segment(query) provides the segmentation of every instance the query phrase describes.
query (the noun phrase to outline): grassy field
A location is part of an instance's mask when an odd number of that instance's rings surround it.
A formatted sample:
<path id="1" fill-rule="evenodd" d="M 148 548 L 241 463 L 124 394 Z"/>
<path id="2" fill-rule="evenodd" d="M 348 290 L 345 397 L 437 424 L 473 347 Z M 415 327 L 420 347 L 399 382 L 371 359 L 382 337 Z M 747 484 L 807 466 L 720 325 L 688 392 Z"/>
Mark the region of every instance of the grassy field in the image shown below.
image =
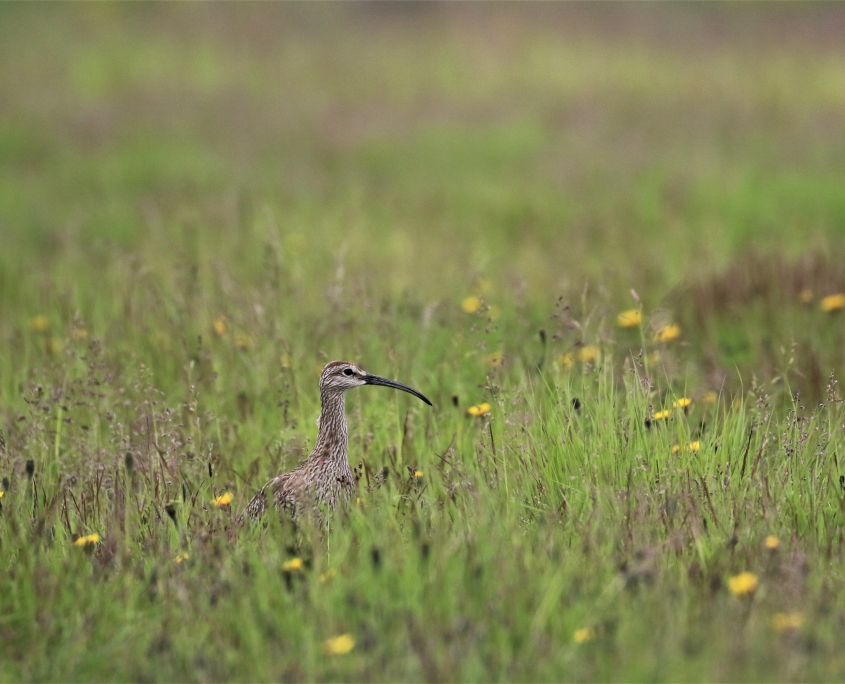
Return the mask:
<path id="1" fill-rule="evenodd" d="M 845 540 L 845 404 L 837 380 L 845 366 L 845 237 L 845 9 L 838 5 L 771 5 L 0 5 L 0 676 L 0 681 L 285 681 L 838 680 L 845 678 Z M 356 501 L 323 531 L 275 519 L 239 528 L 233 521 L 259 486 L 306 457 L 317 433 L 319 369 L 336 358 L 412 385 L 434 400 L 434 408 L 385 388 L 360 388 L 347 396 L 351 463 L 363 472 Z"/>

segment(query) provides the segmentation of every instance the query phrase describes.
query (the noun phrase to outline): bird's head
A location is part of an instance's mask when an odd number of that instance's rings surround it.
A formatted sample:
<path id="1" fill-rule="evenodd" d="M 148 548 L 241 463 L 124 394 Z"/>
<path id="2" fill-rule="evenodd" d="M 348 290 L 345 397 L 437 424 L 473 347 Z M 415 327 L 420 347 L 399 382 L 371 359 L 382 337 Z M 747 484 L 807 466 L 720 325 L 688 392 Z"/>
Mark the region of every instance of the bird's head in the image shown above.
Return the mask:
<path id="1" fill-rule="evenodd" d="M 401 383 L 368 373 L 353 363 L 341 361 L 335 361 L 325 365 L 320 378 L 320 391 L 338 391 L 342 392 L 363 385 L 378 385 L 390 387 L 410 393 L 430 405 L 432 404 L 424 395 L 412 388 Z"/>

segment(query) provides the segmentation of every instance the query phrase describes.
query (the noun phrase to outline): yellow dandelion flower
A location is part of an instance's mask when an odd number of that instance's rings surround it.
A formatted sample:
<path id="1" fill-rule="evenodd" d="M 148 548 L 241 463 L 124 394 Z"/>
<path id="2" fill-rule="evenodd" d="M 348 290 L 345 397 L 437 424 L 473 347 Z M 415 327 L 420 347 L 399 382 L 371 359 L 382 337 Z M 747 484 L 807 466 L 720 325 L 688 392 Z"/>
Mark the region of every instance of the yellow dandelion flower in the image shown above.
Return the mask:
<path id="1" fill-rule="evenodd" d="M 780 544 L 778 537 L 774 535 L 768 535 L 764 541 L 764 545 L 766 549 L 774 550 L 778 548 Z"/>
<path id="2" fill-rule="evenodd" d="M 235 338 L 235 343 L 238 348 L 243 349 L 247 349 L 251 347 L 253 343 L 253 337 L 246 333 L 238 333 Z"/>
<path id="3" fill-rule="evenodd" d="M 701 445 L 700 441 L 693 441 L 688 444 L 688 448 L 691 452 L 695 453 L 699 451 Z"/>
<path id="4" fill-rule="evenodd" d="M 38 315 L 33 318 L 30 323 L 31 328 L 33 332 L 40 333 L 44 333 L 48 331 L 50 327 L 50 323 L 47 317 L 43 315 Z"/>
<path id="5" fill-rule="evenodd" d="M 567 369 L 571 368 L 574 364 L 574 355 L 570 352 L 568 352 L 559 357 L 558 362 L 563 368 Z"/>
<path id="6" fill-rule="evenodd" d="M 79 537 L 72 543 L 76 546 L 85 546 L 98 543 L 100 542 L 100 534 L 95 533 L 88 535 Z"/>
<path id="7" fill-rule="evenodd" d="M 728 585 L 730 592 L 736 596 L 744 596 L 753 594 L 757 589 L 759 585 L 759 581 L 756 574 L 746 571 L 729 578 Z"/>
<path id="8" fill-rule="evenodd" d="M 189 559 L 189 557 L 190 557 L 188 553 L 184 553 L 184 554 L 177 555 L 174 560 L 176 564 L 180 564 L 185 561 Z"/>
<path id="9" fill-rule="evenodd" d="M 213 504 L 217 507 L 225 507 L 230 505 L 232 501 L 232 496 L 230 492 L 225 492 L 225 493 L 217 497 L 213 500 Z"/>
<path id="10" fill-rule="evenodd" d="M 664 410 L 655 412 L 653 419 L 656 421 L 663 420 L 670 418 L 671 414 L 669 410 Z"/>
<path id="11" fill-rule="evenodd" d="M 799 612 L 792 612 L 790 613 L 776 613 L 772 618 L 772 625 L 777 631 L 781 632 L 798 629 L 803 625 L 804 620 L 803 615 Z"/>
<path id="12" fill-rule="evenodd" d="M 820 307 L 823 312 L 834 312 L 845 308 L 845 294 L 838 293 L 836 294 L 828 295 L 820 300 Z"/>
<path id="13" fill-rule="evenodd" d="M 586 627 L 575 630 L 573 637 L 574 641 L 579 644 L 585 643 L 594 639 L 596 635 L 596 633 L 594 629 L 590 627 Z"/>
<path id="14" fill-rule="evenodd" d="M 505 357 L 503 352 L 499 351 L 489 354 L 485 359 L 488 366 L 493 369 L 499 368 L 504 365 Z"/>
<path id="15" fill-rule="evenodd" d="M 318 579 L 321 584 L 326 584 L 332 581 L 332 580 L 336 575 L 335 569 L 329 569 L 319 575 Z"/>
<path id="16" fill-rule="evenodd" d="M 219 336 L 223 336 L 227 331 L 228 326 L 227 321 L 225 317 L 220 315 L 213 319 L 212 324 L 213 331 Z"/>
<path id="17" fill-rule="evenodd" d="M 579 356 L 581 362 L 586 363 L 596 362 L 600 357 L 600 349 L 595 346 L 585 346 L 580 349 Z"/>
<path id="18" fill-rule="evenodd" d="M 4 495 L 5 492 L 4 491 L 0 491 L 0 499 L 2 499 Z"/>
<path id="19" fill-rule="evenodd" d="M 617 319 L 617 326 L 624 328 L 630 328 L 639 326 L 642 320 L 641 311 L 638 309 L 629 309 L 618 314 Z"/>
<path id="20" fill-rule="evenodd" d="M 814 295 L 812 289 L 808 288 L 804 288 L 798 295 L 798 301 L 803 304 L 808 304 L 812 302 Z"/>
<path id="21" fill-rule="evenodd" d="M 490 404 L 485 402 L 479 405 L 475 405 L 468 408 L 467 413 L 471 416 L 479 417 L 490 413 L 491 408 Z"/>
<path id="22" fill-rule="evenodd" d="M 673 401 L 672 406 L 675 408 L 686 408 L 690 406 L 692 402 L 691 398 L 683 397 L 675 401 Z"/>
<path id="23" fill-rule="evenodd" d="M 680 446 L 676 444 L 671 447 L 671 453 L 676 454 L 680 451 Z"/>
<path id="24" fill-rule="evenodd" d="M 680 327 L 676 324 L 670 324 L 660 328 L 656 333 L 654 337 L 654 340 L 659 343 L 666 343 L 674 340 L 679 337 L 681 332 Z"/>
<path id="25" fill-rule="evenodd" d="M 330 655 L 344 655 L 349 653 L 354 648 L 355 642 L 354 638 L 349 634 L 343 634 L 338 636 L 327 639 L 324 643 L 324 650 Z"/>
<path id="26" fill-rule="evenodd" d="M 76 341 L 83 341 L 87 339 L 88 333 L 86 329 L 82 328 L 73 328 L 70 332 L 71 338 Z"/>
<path id="27" fill-rule="evenodd" d="M 461 307 L 464 312 L 468 314 L 472 314 L 476 313 L 480 310 L 482 306 L 482 302 L 480 298 L 476 296 L 470 296 L 462 300 Z"/>
<path id="28" fill-rule="evenodd" d="M 711 390 L 706 393 L 703 398 L 703 402 L 707 404 L 715 404 L 718 399 L 718 396 L 716 392 Z"/>
<path id="29" fill-rule="evenodd" d="M 283 564 L 283 570 L 288 571 L 301 571 L 303 568 L 303 562 L 301 558 L 297 557 L 286 561 Z"/>
<path id="30" fill-rule="evenodd" d="M 423 472 L 420 470 L 415 470 L 414 475 L 415 478 L 423 478 Z"/>

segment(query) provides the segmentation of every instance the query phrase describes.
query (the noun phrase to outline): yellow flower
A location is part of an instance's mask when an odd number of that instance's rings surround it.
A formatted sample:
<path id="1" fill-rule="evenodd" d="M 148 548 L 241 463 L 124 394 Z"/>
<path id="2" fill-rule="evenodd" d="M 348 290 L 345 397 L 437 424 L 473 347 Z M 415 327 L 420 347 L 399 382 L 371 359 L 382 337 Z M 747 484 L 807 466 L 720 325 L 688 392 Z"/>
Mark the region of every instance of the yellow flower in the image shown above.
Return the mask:
<path id="1" fill-rule="evenodd" d="M 671 451 L 673 454 L 677 454 L 680 450 L 680 446 L 676 444 L 671 447 Z"/>
<path id="2" fill-rule="evenodd" d="M 717 392 L 711 390 L 706 393 L 703 398 L 703 402 L 707 404 L 715 404 L 718 398 Z"/>
<path id="3" fill-rule="evenodd" d="M 320 574 L 318 579 L 321 584 L 325 584 L 330 582 L 335 577 L 336 573 L 334 569 L 328 569 L 328 570 Z"/>
<path id="4" fill-rule="evenodd" d="M 291 368 L 291 360 L 290 355 L 285 353 L 280 355 L 279 360 L 280 365 L 283 369 L 287 369 Z"/>
<path id="5" fill-rule="evenodd" d="M 469 407 L 467 413 L 472 416 L 482 416 L 490 413 L 491 408 L 490 404 L 485 402 L 479 405 Z"/>
<path id="6" fill-rule="evenodd" d="M 571 368 L 574 364 L 574 355 L 570 352 L 568 352 L 559 357 L 558 361 L 560 365 L 567 369 Z"/>
<path id="7" fill-rule="evenodd" d="M 675 401 L 673 401 L 672 406 L 675 408 L 686 408 L 690 406 L 692 402 L 691 398 L 683 397 Z"/>
<path id="8" fill-rule="evenodd" d="M 503 352 L 498 351 L 487 355 L 486 360 L 487 365 L 491 368 L 494 369 L 502 367 L 504 364 L 505 357 Z"/>
<path id="9" fill-rule="evenodd" d="M 690 451 L 694 453 L 699 451 L 700 449 L 700 441 L 694 441 L 689 443 L 688 448 Z"/>
<path id="10" fill-rule="evenodd" d="M 661 411 L 655 412 L 653 419 L 657 421 L 667 419 L 671 416 L 670 410 L 663 410 Z"/>
<path id="11" fill-rule="evenodd" d="M 247 349 L 252 346 L 253 342 L 252 336 L 246 333 L 238 333 L 235 338 L 235 343 L 238 348 L 243 349 Z"/>
<path id="12" fill-rule="evenodd" d="M 680 336 L 680 327 L 676 324 L 670 324 L 660 328 L 656 333 L 654 337 L 655 342 L 664 343 L 672 341 L 676 339 Z"/>
<path id="13" fill-rule="evenodd" d="M 88 338 L 88 333 L 86 329 L 82 328 L 73 328 L 70 332 L 71 338 L 76 341 L 82 341 Z"/>
<path id="14" fill-rule="evenodd" d="M 415 478 L 423 478 L 423 472 L 420 470 L 415 470 L 414 475 Z"/>
<path id="15" fill-rule="evenodd" d="M 331 655 L 344 655 L 349 653 L 354 648 L 355 642 L 354 638 L 349 634 L 344 634 L 328 639 L 324 642 L 324 647 L 326 652 Z"/>
<path id="16" fill-rule="evenodd" d="M 764 541 L 764 545 L 767 549 L 774 550 L 779 547 L 780 542 L 777 536 L 773 535 L 768 535 Z"/>
<path id="17" fill-rule="evenodd" d="M 213 331 L 219 336 L 223 336 L 227 330 L 227 322 L 225 316 L 219 315 L 213 319 L 212 324 Z"/>
<path id="18" fill-rule="evenodd" d="M 600 358 L 600 349 L 595 346 L 585 346 L 580 349 L 579 355 L 580 361 L 584 363 L 588 363 L 596 361 Z"/>
<path id="19" fill-rule="evenodd" d="M 186 560 L 190 557 L 188 553 L 183 553 L 185 554 L 177 555 L 174 560 L 176 564 L 180 564 Z"/>
<path id="20" fill-rule="evenodd" d="M 828 295 L 820 300 L 820 308 L 826 312 L 834 312 L 839 310 L 845 308 L 845 294 L 838 293 L 836 294 Z"/>
<path id="21" fill-rule="evenodd" d="M 230 505 L 232 500 L 232 494 L 228 492 L 216 497 L 213 501 L 213 504 L 218 507 L 225 507 Z"/>
<path id="22" fill-rule="evenodd" d="M 775 629 L 780 632 L 797 629 L 803 625 L 804 620 L 803 615 L 799 612 L 793 612 L 791 613 L 776 613 L 772 619 L 772 624 Z"/>
<path id="23" fill-rule="evenodd" d="M 303 567 L 303 562 L 301 558 L 297 557 L 287 561 L 283 565 L 283 570 L 290 571 L 301 571 Z"/>
<path id="24" fill-rule="evenodd" d="M 596 634 L 594 629 L 590 627 L 576 629 L 573 636 L 575 643 L 582 644 L 592 640 L 595 638 Z"/>
<path id="25" fill-rule="evenodd" d="M 809 288 L 805 288 L 798 294 L 798 301 L 803 304 L 809 304 L 813 299 L 813 291 Z"/>
<path id="26" fill-rule="evenodd" d="M 624 328 L 630 328 L 640 326 L 642 317 L 639 309 L 629 309 L 618 314 L 617 319 L 617 326 Z"/>
<path id="27" fill-rule="evenodd" d="M 79 537 L 72 543 L 77 546 L 86 546 L 91 544 L 95 544 L 100 542 L 100 535 L 96 533 L 88 535 Z"/>
<path id="28" fill-rule="evenodd" d="M 47 317 L 43 315 L 38 315 L 32 319 L 30 324 L 33 331 L 37 333 L 43 333 L 48 331 L 50 327 L 50 323 Z"/>
<path id="29" fill-rule="evenodd" d="M 2 499 L 4 495 L 5 492 L 4 491 L 0 491 L 0 499 Z"/>
<path id="30" fill-rule="evenodd" d="M 753 594 L 757 589 L 759 584 L 758 577 L 753 573 L 745 571 L 732 577 L 728 580 L 728 587 L 731 593 L 737 596 L 743 596 Z"/>
<path id="31" fill-rule="evenodd" d="M 482 302 L 480 298 L 476 296 L 470 296 L 462 300 L 461 307 L 464 312 L 468 314 L 472 314 L 476 313 L 480 310 L 482 306 Z"/>

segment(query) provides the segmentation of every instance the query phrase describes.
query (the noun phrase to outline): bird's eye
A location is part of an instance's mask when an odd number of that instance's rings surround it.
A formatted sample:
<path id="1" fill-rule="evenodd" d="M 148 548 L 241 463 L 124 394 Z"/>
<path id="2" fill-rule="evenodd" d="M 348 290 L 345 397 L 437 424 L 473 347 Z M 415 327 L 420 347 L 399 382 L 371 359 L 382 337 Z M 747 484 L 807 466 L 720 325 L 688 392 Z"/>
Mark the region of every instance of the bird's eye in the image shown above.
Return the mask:
<path id="1" fill-rule="evenodd" d="M 347 376 L 352 376 L 353 374 L 353 372 L 351 368 L 347 368 L 343 370 L 343 374 Z"/>

